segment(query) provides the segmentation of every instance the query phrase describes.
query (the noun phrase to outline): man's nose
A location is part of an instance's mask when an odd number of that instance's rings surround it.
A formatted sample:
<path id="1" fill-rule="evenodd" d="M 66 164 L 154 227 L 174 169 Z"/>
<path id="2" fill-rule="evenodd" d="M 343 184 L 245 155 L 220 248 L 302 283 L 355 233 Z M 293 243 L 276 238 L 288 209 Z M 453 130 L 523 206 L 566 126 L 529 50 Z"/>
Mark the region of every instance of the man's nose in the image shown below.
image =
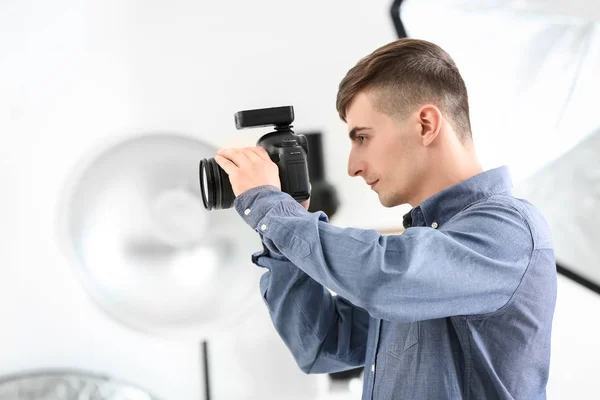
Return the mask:
<path id="1" fill-rule="evenodd" d="M 348 175 L 352 177 L 359 176 L 360 176 L 363 171 L 364 167 L 362 162 L 351 155 L 350 154 L 348 161 Z"/>

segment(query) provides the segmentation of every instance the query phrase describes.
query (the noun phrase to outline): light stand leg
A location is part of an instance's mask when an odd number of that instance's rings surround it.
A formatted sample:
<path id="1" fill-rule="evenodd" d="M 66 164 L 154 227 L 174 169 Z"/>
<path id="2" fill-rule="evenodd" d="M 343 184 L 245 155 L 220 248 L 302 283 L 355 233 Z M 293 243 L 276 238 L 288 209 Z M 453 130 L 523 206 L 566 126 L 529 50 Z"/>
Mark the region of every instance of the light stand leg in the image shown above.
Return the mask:
<path id="1" fill-rule="evenodd" d="M 203 375 L 205 393 L 204 400 L 211 400 L 210 387 L 209 369 L 208 350 L 208 345 L 206 340 L 204 340 L 201 345 L 202 349 L 203 367 L 204 372 Z"/>

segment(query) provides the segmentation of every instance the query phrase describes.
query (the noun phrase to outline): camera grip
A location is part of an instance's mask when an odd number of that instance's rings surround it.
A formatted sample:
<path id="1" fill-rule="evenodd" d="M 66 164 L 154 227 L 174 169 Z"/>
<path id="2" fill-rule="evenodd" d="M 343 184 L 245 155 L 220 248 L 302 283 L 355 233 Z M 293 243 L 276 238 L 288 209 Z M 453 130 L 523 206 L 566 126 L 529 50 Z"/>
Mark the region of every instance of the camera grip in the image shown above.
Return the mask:
<path id="1" fill-rule="evenodd" d="M 307 159 L 303 151 L 297 148 L 288 148 L 280 154 L 279 160 L 276 162 L 279 168 L 279 173 L 282 191 L 286 192 L 299 202 L 306 200 L 310 197 L 310 186 Z"/>

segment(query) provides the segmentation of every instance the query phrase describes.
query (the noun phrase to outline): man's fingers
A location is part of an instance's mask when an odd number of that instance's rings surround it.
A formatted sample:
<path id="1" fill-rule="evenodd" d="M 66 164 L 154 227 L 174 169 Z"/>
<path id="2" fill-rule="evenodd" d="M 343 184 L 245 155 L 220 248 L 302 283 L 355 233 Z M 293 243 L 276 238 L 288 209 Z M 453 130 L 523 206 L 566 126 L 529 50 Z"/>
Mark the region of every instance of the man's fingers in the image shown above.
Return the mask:
<path id="1" fill-rule="evenodd" d="M 222 160 L 227 160 L 233 167 L 245 169 L 252 167 L 253 164 L 260 164 L 266 162 L 264 161 L 273 162 L 265 149 L 259 145 L 255 147 L 241 148 L 237 149 L 237 148 L 222 149 L 217 152 L 217 156 L 222 157 L 221 163 L 217 162 L 229 175 L 229 171 L 222 165 L 229 165 Z"/>
<path id="2" fill-rule="evenodd" d="M 254 149 L 255 148 L 246 148 L 248 149 L 243 149 L 245 150 L 245 154 L 248 158 L 251 161 L 255 163 L 260 162 L 264 162 L 264 158 L 259 155 Z"/>
<path id="3" fill-rule="evenodd" d="M 220 167 L 229 175 L 234 172 L 237 168 L 236 164 L 233 163 L 233 162 L 226 158 L 222 156 L 217 154 L 215 157 L 215 160 Z"/>
<path id="4" fill-rule="evenodd" d="M 249 159 L 247 155 L 245 155 L 243 149 L 237 149 L 232 148 L 228 149 L 222 149 L 217 152 L 217 154 L 225 158 L 234 163 L 237 167 L 242 167 L 248 164 Z"/>
<path id="5" fill-rule="evenodd" d="M 261 158 L 265 160 L 267 160 L 271 161 L 271 159 L 266 149 L 261 146 L 256 146 L 249 149 L 251 150 Z"/>

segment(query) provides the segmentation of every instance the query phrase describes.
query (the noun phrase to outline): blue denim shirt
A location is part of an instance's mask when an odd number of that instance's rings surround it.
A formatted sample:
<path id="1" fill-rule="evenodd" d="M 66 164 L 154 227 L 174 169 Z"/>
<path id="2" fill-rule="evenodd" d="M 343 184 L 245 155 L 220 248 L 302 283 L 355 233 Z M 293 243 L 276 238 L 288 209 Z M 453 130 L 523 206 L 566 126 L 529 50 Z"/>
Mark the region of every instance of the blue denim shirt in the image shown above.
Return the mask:
<path id="1" fill-rule="evenodd" d="M 261 186 L 245 192 L 235 200 L 234 206 L 245 221 L 261 235 L 264 249 L 252 256 L 253 263 L 267 269 L 260 282 L 260 289 L 275 327 L 305 373 L 329 373 L 365 365 L 363 399 L 545 399 L 550 357 L 551 328 L 556 296 L 556 267 L 550 228 L 533 205 L 511 195 L 511 181 L 506 166 L 476 175 L 430 197 L 404 217 L 405 231 L 400 235 L 382 235 L 376 231 L 332 226 L 323 212 L 309 213 L 289 195 L 271 186 Z"/>

